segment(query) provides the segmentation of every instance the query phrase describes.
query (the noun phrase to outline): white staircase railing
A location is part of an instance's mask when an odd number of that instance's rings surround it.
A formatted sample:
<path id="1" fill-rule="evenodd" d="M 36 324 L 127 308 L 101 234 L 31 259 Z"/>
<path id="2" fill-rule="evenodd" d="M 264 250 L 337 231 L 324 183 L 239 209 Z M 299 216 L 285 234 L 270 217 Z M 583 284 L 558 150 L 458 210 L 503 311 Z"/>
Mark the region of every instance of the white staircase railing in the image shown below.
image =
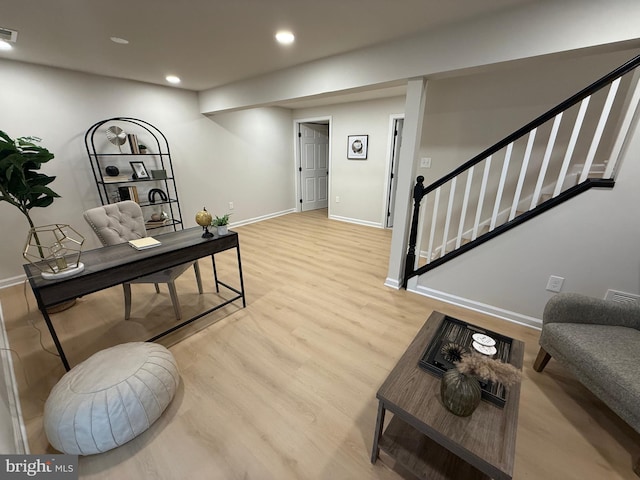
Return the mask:
<path id="1" fill-rule="evenodd" d="M 422 274 L 507 230 L 592 187 L 612 187 L 622 148 L 640 99 L 640 55 L 544 114 L 427 187 L 423 186 L 424 177 L 419 177 L 414 190 L 414 209 L 404 279 L 405 287 L 409 278 Z"/>

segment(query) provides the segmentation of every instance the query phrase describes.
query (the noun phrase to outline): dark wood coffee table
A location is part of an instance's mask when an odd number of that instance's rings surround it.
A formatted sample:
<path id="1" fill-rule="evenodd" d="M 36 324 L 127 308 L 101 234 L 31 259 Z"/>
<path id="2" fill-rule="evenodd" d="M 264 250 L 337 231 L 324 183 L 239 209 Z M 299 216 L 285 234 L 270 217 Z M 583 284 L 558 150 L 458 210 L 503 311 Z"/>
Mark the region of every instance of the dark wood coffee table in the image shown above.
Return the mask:
<path id="1" fill-rule="evenodd" d="M 440 378 L 419 367 L 418 363 L 426 348 L 446 315 L 434 311 L 377 392 L 379 403 L 371 460 L 374 464 L 382 451 L 385 455 L 384 460 L 400 466 L 418 477 L 431 480 L 440 479 L 512 479 L 520 392 L 520 384 L 509 387 L 504 409 L 484 400 L 470 417 L 459 417 L 449 412 L 442 404 L 440 397 Z M 525 343 L 513 339 L 510 362 L 518 368 L 522 368 Z M 384 423 L 386 410 L 394 414 L 385 430 Z"/>

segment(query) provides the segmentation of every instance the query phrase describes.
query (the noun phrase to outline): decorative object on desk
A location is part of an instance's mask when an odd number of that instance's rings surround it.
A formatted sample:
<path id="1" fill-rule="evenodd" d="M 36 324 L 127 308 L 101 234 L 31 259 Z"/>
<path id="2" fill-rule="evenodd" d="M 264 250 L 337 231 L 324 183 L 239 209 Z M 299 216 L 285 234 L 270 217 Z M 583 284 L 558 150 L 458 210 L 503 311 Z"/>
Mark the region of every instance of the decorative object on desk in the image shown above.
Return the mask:
<path id="1" fill-rule="evenodd" d="M 132 178 L 140 180 L 146 179 L 150 179 L 150 177 L 143 162 L 141 161 L 131 161 L 130 164 L 132 168 L 133 172 Z"/>
<path id="2" fill-rule="evenodd" d="M 215 216 L 211 223 L 212 226 L 216 226 L 218 235 L 224 235 L 228 234 L 228 226 L 230 214 L 228 213 L 221 216 Z"/>
<path id="3" fill-rule="evenodd" d="M 195 219 L 197 224 L 203 227 L 204 231 L 201 238 L 210 238 L 214 236 L 208 229 L 209 226 L 212 225 L 212 217 L 210 213 L 206 209 L 204 206 L 202 211 L 197 212 Z"/>
<path id="4" fill-rule="evenodd" d="M 107 138 L 110 142 L 118 147 L 120 152 L 122 153 L 122 149 L 121 146 L 126 142 L 127 136 L 125 132 L 121 128 L 117 126 L 111 126 L 106 129 L 106 134 Z"/>
<path id="5" fill-rule="evenodd" d="M 166 170 L 162 169 L 158 170 L 150 170 L 151 176 L 154 179 L 160 180 L 167 179 L 167 175 Z"/>
<path id="6" fill-rule="evenodd" d="M 168 201 L 168 197 L 165 192 L 160 189 L 156 188 L 149 190 L 148 197 L 149 203 L 153 203 L 152 204 L 156 203 L 156 196 L 160 197 L 161 201 L 165 202 Z"/>
<path id="7" fill-rule="evenodd" d="M 138 145 L 139 153 L 141 154 L 145 154 L 147 153 L 147 149 L 146 145 L 142 144 L 140 144 Z"/>
<path id="8" fill-rule="evenodd" d="M 368 135 L 352 135 L 348 137 L 348 146 L 347 159 L 367 159 L 368 147 Z"/>
<path id="9" fill-rule="evenodd" d="M 68 277 L 84 271 L 84 265 L 80 262 L 81 250 L 85 238 L 68 224 L 54 224 L 44 226 L 36 227 L 30 229 L 23 253 L 23 257 L 41 271 L 42 278 L 48 280 Z"/>
<path id="10" fill-rule="evenodd" d="M 119 175 L 119 170 L 116 166 L 110 165 L 105 168 L 105 171 L 108 176 L 115 177 Z"/>
<path id="11" fill-rule="evenodd" d="M 444 373 L 441 382 L 441 395 L 444 406 L 453 413 L 460 416 L 469 416 L 479 404 L 482 391 L 480 381 L 498 383 L 507 386 L 517 383 L 521 377 L 521 372 L 511 364 L 502 362 L 487 356 L 473 353 L 462 356 L 461 360 L 455 363 L 455 367 Z"/>

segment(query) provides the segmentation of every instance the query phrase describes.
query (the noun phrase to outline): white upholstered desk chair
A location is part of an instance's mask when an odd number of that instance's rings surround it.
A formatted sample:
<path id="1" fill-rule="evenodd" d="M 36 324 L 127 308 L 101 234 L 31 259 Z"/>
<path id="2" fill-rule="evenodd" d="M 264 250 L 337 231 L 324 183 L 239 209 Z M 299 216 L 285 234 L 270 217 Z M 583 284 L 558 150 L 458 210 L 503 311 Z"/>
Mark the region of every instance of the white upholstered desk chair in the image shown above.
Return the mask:
<path id="1" fill-rule="evenodd" d="M 103 245 L 107 246 L 122 243 L 147 236 L 143 214 L 139 205 L 133 201 L 124 201 L 116 203 L 105 205 L 84 211 L 84 217 L 96 234 Z M 160 292 L 158 283 L 166 283 L 168 287 L 177 320 L 181 318 L 180 306 L 175 286 L 175 279 L 193 265 L 199 292 L 203 293 L 202 285 L 198 262 L 194 261 L 183 264 L 123 283 L 125 302 L 125 319 L 129 320 L 131 311 L 131 283 L 155 283 L 156 293 Z"/>

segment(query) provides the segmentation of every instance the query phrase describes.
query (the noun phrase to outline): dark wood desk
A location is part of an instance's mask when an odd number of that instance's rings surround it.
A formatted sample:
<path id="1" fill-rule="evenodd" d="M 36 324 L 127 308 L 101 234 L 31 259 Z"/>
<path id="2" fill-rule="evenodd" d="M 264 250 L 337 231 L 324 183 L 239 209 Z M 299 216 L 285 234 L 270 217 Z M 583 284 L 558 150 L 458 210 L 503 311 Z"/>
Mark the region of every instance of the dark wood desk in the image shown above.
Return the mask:
<path id="1" fill-rule="evenodd" d="M 458 479 L 487 479 L 510 480 L 513 475 L 516 433 L 520 391 L 520 383 L 509 388 L 504 409 L 500 408 L 484 400 L 470 417 L 458 417 L 451 413 L 442 405 L 440 397 L 440 379 L 419 367 L 418 362 L 443 319 L 443 314 L 434 311 L 377 392 L 379 403 L 377 421 L 374 436 L 371 461 L 375 463 L 382 449 L 392 460 L 418 477 L 431 480 Z M 525 343 L 513 339 L 510 363 L 522 369 Z M 384 430 L 385 410 L 391 411 L 395 415 Z"/>
<path id="2" fill-rule="evenodd" d="M 222 286 L 235 293 L 233 297 L 193 317 L 179 323 L 146 341 L 154 341 L 187 325 L 200 318 L 237 300 L 242 299 L 243 307 L 246 307 L 238 233 L 231 232 L 227 235 L 206 239 L 201 237 L 203 230 L 199 227 L 153 236 L 162 243 L 160 246 L 138 251 L 125 243 L 82 252 L 81 261 L 85 266 L 84 272 L 71 277 L 53 280 L 43 279 L 38 268 L 31 264 L 25 264 L 24 269 L 62 362 L 67 372 L 70 367 L 46 308 L 92 293 L 124 283 L 146 275 L 207 256 L 211 256 L 217 293 Z M 214 254 L 236 248 L 240 285 L 238 289 L 218 280 Z"/>

